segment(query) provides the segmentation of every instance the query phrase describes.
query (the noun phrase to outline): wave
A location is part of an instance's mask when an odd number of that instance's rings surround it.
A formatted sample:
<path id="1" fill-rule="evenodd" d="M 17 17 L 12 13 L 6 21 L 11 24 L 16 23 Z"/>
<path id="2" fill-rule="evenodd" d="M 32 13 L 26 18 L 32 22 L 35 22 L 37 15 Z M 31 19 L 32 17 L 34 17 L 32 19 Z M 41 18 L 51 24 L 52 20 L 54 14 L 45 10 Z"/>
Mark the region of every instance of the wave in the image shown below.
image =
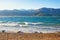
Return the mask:
<path id="1" fill-rule="evenodd" d="M 51 33 L 55 32 L 60 31 L 59 27 L 58 29 L 54 28 L 41 28 L 29 27 L 1 27 L 0 30 L 5 30 L 7 32 L 11 32 L 9 31 L 13 32 L 11 31 L 16 32 L 21 31 L 25 33 L 32 33 L 36 32 L 41 33 L 39 32 L 47 33 Z"/>
<path id="2" fill-rule="evenodd" d="M 36 25 L 45 24 L 41 22 L 34 23 L 32 22 L 2 22 L 1 20 L 0 25 L 6 25 L 10 26 L 13 25 L 11 26 L 18 25 L 23 25 L 21 26 L 30 25 Z"/>
<path id="3" fill-rule="evenodd" d="M 40 22 L 35 23 L 29 22 L 8 22 L 6 23 L 0 23 L 0 31 L 5 30 L 7 31 L 5 32 L 16 32 L 21 31 L 27 33 L 32 33 L 36 32 L 41 33 L 39 32 L 48 33 L 53 32 L 60 31 L 60 27 L 59 29 L 60 25 L 59 27 L 48 26 L 40 25 L 45 23 Z M 39 23 L 39 27 L 38 25 Z M 37 26 L 36 27 L 36 25 L 37 25 Z"/>

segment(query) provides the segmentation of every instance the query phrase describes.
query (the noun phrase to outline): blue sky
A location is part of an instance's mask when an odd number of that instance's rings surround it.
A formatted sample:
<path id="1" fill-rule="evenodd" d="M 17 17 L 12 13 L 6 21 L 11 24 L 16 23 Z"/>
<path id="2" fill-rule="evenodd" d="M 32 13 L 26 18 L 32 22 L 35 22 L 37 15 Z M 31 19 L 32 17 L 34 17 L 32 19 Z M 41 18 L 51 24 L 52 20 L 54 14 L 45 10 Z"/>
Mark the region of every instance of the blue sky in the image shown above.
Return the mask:
<path id="1" fill-rule="evenodd" d="M 36 9 L 44 7 L 53 8 L 60 8 L 60 0 L 0 0 L 0 10 L 9 9 Z"/>

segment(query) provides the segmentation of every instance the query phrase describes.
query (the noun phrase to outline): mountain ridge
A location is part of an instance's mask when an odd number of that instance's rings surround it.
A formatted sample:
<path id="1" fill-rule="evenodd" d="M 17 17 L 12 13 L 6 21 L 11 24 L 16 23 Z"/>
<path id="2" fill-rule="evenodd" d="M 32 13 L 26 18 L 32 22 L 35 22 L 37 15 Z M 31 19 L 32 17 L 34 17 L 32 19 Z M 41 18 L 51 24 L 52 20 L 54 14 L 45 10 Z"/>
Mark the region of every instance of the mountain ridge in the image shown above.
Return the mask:
<path id="1" fill-rule="evenodd" d="M 60 16 L 60 7 L 59 9 L 49 8 L 44 8 L 46 7 L 34 10 L 33 9 L 27 10 L 16 10 L 18 9 L 10 10 L 0 10 L 0 16 Z"/>

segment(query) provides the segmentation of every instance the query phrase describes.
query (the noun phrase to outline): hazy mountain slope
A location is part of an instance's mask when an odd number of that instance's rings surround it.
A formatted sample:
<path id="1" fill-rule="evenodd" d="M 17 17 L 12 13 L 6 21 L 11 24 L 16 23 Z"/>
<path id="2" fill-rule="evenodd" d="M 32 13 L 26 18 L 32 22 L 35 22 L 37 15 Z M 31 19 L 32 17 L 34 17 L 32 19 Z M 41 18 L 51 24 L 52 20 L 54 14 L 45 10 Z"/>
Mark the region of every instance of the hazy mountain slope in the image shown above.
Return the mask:
<path id="1" fill-rule="evenodd" d="M 31 10 L 33 9 L 29 10 L 16 10 L 18 9 L 12 10 L 0 10 L 0 16 L 60 16 L 60 9 L 48 8 L 39 8 L 41 9 Z"/>

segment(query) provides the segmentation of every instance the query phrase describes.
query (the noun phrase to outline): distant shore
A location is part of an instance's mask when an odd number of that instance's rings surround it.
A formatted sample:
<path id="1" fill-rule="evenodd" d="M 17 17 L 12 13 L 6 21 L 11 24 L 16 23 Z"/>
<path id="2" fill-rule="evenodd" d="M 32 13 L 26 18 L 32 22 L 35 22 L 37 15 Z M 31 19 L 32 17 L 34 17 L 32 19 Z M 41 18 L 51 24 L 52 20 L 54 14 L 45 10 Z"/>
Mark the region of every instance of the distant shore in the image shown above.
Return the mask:
<path id="1" fill-rule="evenodd" d="M 60 16 L 0 16 L 1 17 L 60 17 Z"/>

